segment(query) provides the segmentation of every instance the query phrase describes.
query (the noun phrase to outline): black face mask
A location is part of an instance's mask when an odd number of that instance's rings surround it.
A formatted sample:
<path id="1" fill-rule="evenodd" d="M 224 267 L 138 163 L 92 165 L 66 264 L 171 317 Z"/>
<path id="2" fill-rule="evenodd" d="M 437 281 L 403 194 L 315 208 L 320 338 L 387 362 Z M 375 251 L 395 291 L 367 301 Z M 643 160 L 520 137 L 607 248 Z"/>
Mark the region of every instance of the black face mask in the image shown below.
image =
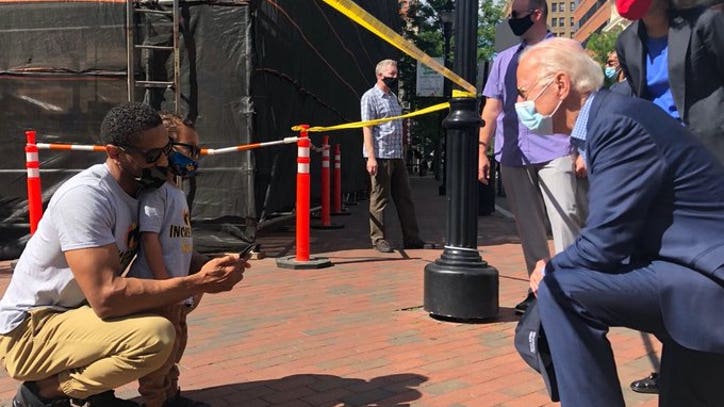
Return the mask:
<path id="1" fill-rule="evenodd" d="M 155 166 L 150 168 L 144 168 L 140 177 L 134 177 L 135 181 L 139 183 L 140 187 L 144 190 L 153 190 L 157 189 L 165 183 L 167 179 L 167 168 Z"/>
<path id="2" fill-rule="evenodd" d="M 508 23 L 513 33 L 517 36 L 521 36 L 527 32 L 533 24 L 531 17 L 531 14 L 523 17 L 517 18 L 512 18 L 508 19 Z"/>
<path id="3" fill-rule="evenodd" d="M 393 91 L 397 90 L 398 83 L 398 79 L 397 78 L 387 77 L 383 77 L 382 81 L 389 89 Z"/>

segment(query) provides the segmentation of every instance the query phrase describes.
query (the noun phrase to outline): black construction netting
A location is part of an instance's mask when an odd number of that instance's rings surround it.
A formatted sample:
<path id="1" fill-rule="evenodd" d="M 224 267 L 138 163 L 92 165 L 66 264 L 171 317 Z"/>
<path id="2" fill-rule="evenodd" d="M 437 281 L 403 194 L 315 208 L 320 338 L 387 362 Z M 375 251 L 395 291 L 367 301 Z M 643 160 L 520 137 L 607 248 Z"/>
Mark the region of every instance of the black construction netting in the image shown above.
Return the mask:
<path id="1" fill-rule="evenodd" d="M 214 148 L 281 139 L 296 135 L 289 129 L 295 124 L 330 125 L 359 120 L 359 98 L 374 82 L 374 68 L 379 59 L 399 57 L 399 52 L 319 0 L 259 0 L 255 1 L 180 2 L 181 112 L 195 123 L 203 145 Z M 0 2 L 0 32 L 5 40 L 0 43 L 0 130 L 2 162 L 0 166 L 0 259 L 16 259 L 28 238 L 28 219 L 24 146 L 26 129 L 36 129 L 39 143 L 95 144 L 101 120 L 110 107 L 127 101 L 126 4 L 109 2 Z M 296 145 L 283 145 L 248 151 L 204 157 L 197 180 L 184 187 L 192 194 L 192 215 L 196 247 L 201 251 L 229 250 L 255 238 L 256 231 L 268 220 L 295 207 Z M 84 168 L 104 160 L 103 153 L 40 151 L 41 175 L 44 205 L 62 182 Z M 342 144 L 343 192 L 361 191 L 367 183 L 361 156 L 361 130 L 329 132 L 331 144 Z M 136 43 L 170 46 L 174 34 L 170 16 L 136 15 L 132 32 Z M 135 51 L 135 79 L 169 80 L 173 75 L 173 57 L 169 51 Z M 380 0 L 360 5 L 396 31 L 401 23 L 397 0 Z M 136 89 L 134 97 L 162 110 L 173 110 L 173 91 Z M 320 155 L 312 153 L 312 203 L 319 202 Z M 148 7 L 170 10 L 170 2 L 147 3 Z M 311 133 L 313 143 L 321 146 L 321 134 Z"/>

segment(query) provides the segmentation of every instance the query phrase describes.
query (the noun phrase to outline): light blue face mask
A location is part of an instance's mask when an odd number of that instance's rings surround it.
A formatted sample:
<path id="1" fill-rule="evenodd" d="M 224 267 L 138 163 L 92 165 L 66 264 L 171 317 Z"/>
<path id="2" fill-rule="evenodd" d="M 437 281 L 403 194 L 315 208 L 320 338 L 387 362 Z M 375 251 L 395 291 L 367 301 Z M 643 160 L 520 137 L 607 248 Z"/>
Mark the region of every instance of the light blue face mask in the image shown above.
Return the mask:
<path id="1" fill-rule="evenodd" d="M 563 101 L 561 100 L 552 113 L 548 115 L 543 115 L 537 112 L 534 103 L 553 82 L 552 81 L 547 84 L 535 98 L 521 102 L 515 103 L 515 108 L 519 121 L 534 134 L 541 135 L 548 135 L 553 134 L 553 116 L 557 111 Z"/>
<path id="2" fill-rule="evenodd" d="M 618 72 L 618 69 L 619 68 L 606 66 L 604 70 L 604 75 L 605 73 L 606 78 L 610 79 L 614 79 L 616 76 Z"/>

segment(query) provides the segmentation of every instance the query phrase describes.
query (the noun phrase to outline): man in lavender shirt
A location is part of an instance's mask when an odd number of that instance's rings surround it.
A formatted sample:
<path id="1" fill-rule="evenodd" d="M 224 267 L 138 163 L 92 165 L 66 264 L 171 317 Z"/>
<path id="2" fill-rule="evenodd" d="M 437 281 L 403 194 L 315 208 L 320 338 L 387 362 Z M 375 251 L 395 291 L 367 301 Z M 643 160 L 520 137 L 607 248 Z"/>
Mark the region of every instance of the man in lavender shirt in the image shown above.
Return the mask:
<path id="1" fill-rule="evenodd" d="M 521 38 L 522 42 L 501 52 L 495 59 L 483 93 L 486 99 L 482 115 L 485 125 L 479 131 L 479 181 L 488 184 L 490 165 L 487 152 L 493 134 L 495 134 L 494 150 L 496 159 L 501 165 L 501 173 L 510 209 L 514 215 L 529 275 L 534 269 L 536 261 L 551 257 L 547 239 L 546 212 L 550 223 L 556 253 L 560 252 L 573 242 L 585 220 L 586 199 L 585 168 L 570 145 L 568 136 L 561 134 L 534 134 L 519 122 L 515 107 L 518 97 L 516 74 L 519 54 L 526 48 L 552 36 L 546 26 L 547 6 L 545 0 L 514 0 L 511 9 L 511 15 L 508 21 L 513 33 Z M 523 313 L 534 296 L 529 292 L 525 300 L 514 307 L 517 313 Z"/>

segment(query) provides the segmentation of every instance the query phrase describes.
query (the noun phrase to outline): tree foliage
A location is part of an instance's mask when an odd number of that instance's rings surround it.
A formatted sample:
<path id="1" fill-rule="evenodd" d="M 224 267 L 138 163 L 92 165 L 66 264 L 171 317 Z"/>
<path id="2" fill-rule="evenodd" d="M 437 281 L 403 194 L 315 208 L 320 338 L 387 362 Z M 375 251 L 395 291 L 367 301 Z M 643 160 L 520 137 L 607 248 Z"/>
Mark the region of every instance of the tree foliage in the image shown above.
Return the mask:
<path id="1" fill-rule="evenodd" d="M 504 2 L 500 2 L 480 0 L 480 10 L 478 18 L 478 60 L 491 60 L 494 53 L 495 33 L 495 27 L 502 20 L 504 11 Z"/>
<path id="2" fill-rule="evenodd" d="M 594 33 L 590 36 L 586 43 L 585 49 L 590 50 L 594 59 L 602 65 L 605 65 L 609 52 L 614 51 L 616 40 L 621 30 L 616 31 L 613 31 Z"/>
<path id="3" fill-rule="evenodd" d="M 444 46 L 443 27 L 438 10 L 442 10 L 447 4 L 449 0 L 423 0 L 411 3 L 407 22 L 403 26 L 403 35 L 429 56 L 442 56 Z M 501 20 L 503 12 L 503 2 L 498 3 L 485 0 L 479 0 L 478 31 L 478 60 L 490 59 L 493 53 L 495 38 L 495 25 Z M 423 156 L 427 157 L 438 147 L 441 134 L 441 121 L 445 113 L 420 116 L 415 118 L 412 125 L 413 145 Z M 416 87 L 416 75 L 417 61 L 405 55 L 401 59 L 399 63 L 399 73 L 403 88 L 400 93 L 403 100 L 403 106 L 408 107 L 412 111 L 438 103 L 444 102 L 448 98 L 422 97 L 417 97 L 415 93 Z M 452 70 L 454 55 L 454 27 L 451 32 L 450 51 L 448 58 L 449 66 Z"/>
<path id="4" fill-rule="evenodd" d="M 590 36 L 586 43 L 585 49 L 589 51 L 592 57 L 600 64 L 603 69 L 608 59 L 608 55 L 610 52 L 615 50 L 615 43 L 621 30 L 614 30 L 612 31 L 595 33 Z M 605 77 L 605 86 L 611 86 L 615 81 Z"/>

